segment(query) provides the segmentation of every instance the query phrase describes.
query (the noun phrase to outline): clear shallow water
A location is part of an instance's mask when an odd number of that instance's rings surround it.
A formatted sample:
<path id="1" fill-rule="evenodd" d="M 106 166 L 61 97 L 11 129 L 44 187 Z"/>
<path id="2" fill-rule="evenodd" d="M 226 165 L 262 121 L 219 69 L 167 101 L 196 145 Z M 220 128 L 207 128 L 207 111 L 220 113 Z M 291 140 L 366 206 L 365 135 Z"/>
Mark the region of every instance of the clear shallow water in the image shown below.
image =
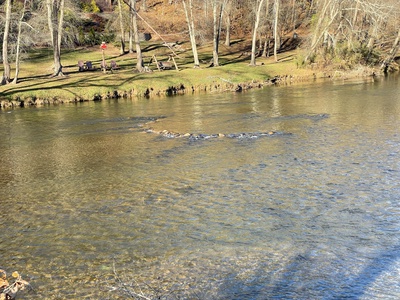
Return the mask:
<path id="1" fill-rule="evenodd" d="M 399 221 L 400 167 L 400 82 L 392 77 L 384 80 L 343 82 L 274 87 L 237 94 L 183 96 L 163 99 L 92 103 L 0 111 L 0 231 L 0 267 L 10 271 L 17 270 L 32 283 L 35 291 L 23 294 L 21 298 L 68 299 L 127 299 L 129 291 L 173 299 L 398 299 L 400 295 Z M 151 126 L 156 130 L 207 134 L 275 131 L 283 134 L 254 139 L 235 139 L 223 138 L 195 141 L 186 138 L 168 139 L 155 134 L 144 133 L 143 129 Z M 124 290 L 118 280 L 127 284 Z"/>

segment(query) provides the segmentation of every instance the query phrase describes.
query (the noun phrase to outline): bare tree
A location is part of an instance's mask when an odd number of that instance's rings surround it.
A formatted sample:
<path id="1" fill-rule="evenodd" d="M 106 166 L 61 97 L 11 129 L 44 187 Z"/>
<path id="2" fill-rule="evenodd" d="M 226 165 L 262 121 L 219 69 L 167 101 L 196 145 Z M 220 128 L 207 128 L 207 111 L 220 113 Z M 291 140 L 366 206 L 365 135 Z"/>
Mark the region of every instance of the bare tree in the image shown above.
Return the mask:
<path id="1" fill-rule="evenodd" d="M 225 45 L 229 47 L 231 44 L 231 19 L 232 7 L 233 5 L 232 0 L 226 2 L 225 9 L 224 8 L 225 16 Z"/>
<path id="2" fill-rule="evenodd" d="M 134 53 L 134 35 L 133 22 L 134 14 L 131 13 L 131 8 L 129 10 L 129 53 Z M 131 7 L 131 3 L 132 1 L 130 0 L 126 0 L 129 1 L 128 6 Z"/>
<path id="3" fill-rule="evenodd" d="M 195 34 L 194 20 L 193 15 L 193 9 L 192 0 L 188 0 L 189 2 L 189 10 L 188 8 L 185 0 L 182 0 L 182 2 L 184 9 L 187 23 L 189 31 L 189 35 L 194 59 L 194 67 L 196 68 L 200 66 L 198 54 L 197 49 Z"/>
<path id="4" fill-rule="evenodd" d="M 224 6 L 224 1 L 213 0 L 213 53 L 213 61 L 212 65 L 215 66 L 219 66 L 219 59 L 218 55 L 219 49 L 219 44 L 221 28 L 222 15 Z"/>
<path id="5" fill-rule="evenodd" d="M 355 7 L 351 8 L 354 10 L 352 18 L 348 20 L 348 25 L 350 30 L 354 33 L 358 31 L 357 25 L 357 21 L 359 14 L 360 8 L 359 10 L 360 2 L 356 0 Z M 355 36 L 355 34 L 349 34 L 347 41 L 347 46 L 348 48 L 352 48 L 353 46 L 353 40 Z"/>
<path id="6" fill-rule="evenodd" d="M 54 70 L 53 76 L 63 76 L 61 60 L 61 45 L 63 29 L 64 9 L 64 0 L 46 0 L 47 9 L 48 15 L 48 25 L 50 33 L 53 50 Z"/>
<path id="7" fill-rule="evenodd" d="M 372 0 L 358 0 L 354 1 L 348 0 L 339 1 L 333 0 L 312 1 L 316 14 L 316 20 L 313 27 L 311 41 L 305 57 L 305 62 L 308 62 L 312 56 L 320 55 L 326 62 L 334 56 L 340 56 L 346 60 L 351 55 L 358 57 L 358 62 L 369 63 L 377 63 L 377 47 L 382 51 L 392 42 L 386 38 L 390 30 L 391 24 L 396 24 L 398 10 L 396 1 Z M 397 33 L 397 28 L 396 33 L 391 35 L 394 41 Z M 346 51 L 341 51 L 344 47 Z"/>
<path id="8" fill-rule="evenodd" d="M 313 33 L 310 47 L 308 53 L 305 58 L 306 63 L 309 59 L 315 52 L 320 41 L 326 33 L 329 27 L 333 22 L 335 18 L 339 11 L 335 8 L 337 1 L 333 0 L 324 0 L 321 5 L 320 12 L 318 16 L 318 20 Z M 329 15 L 329 11 L 331 12 Z"/>
<path id="9" fill-rule="evenodd" d="M 252 39 L 252 43 L 251 58 L 250 65 L 252 66 L 256 66 L 256 48 L 257 32 L 260 20 L 261 15 L 261 11 L 264 0 L 257 0 L 257 10 L 256 15 L 253 32 Z"/>
<path id="10" fill-rule="evenodd" d="M 1 83 L 3 85 L 9 83 L 10 79 L 10 67 L 8 55 L 8 43 L 10 27 L 11 19 L 11 0 L 6 0 L 5 5 L 5 16 L 6 14 L 5 23 L 3 38 L 3 44 L 2 48 L 3 54 L 2 52 L 3 64 L 4 69 Z"/>
<path id="11" fill-rule="evenodd" d="M 137 59 L 136 68 L 139 72 L 143 72 L 144 70 L 144 65 L 142 53 L 140 43 L 138 28 L 137 21 L 137 15 L 136 6 L 137 0 L 130 0 L 130 11 L 132 23 L 132 27 L 134 39 L 136 54 Z"/>
<path id="12" fill-rule="evenodd" d="M 389 53 L 385 60 L 383 62 L 381 66 L 381 69 L 386 73 L 388 69 L 390 64 L 393 60 L 395 56 L 399 50 L 400 46 L 400 30 L 399 28 L 397 35 L 397 36 Z"/>
<path id="13" fill-rule="evenodd" d="M 15 84 L 17 83 L 19 74 L 20 58 L 20 44 L 22 28 L 23 20 L 25 15 L 26 9 L 27 4 L 28 0 L 24 0 L 20 19 L 19 20 L 18 27 L 17 40 L 16 49 L 15 68 L 15 75 L 13 80 L 12 83 Z"/>
<path id="14" fill-rule="evenodd" d="M 125 31 L 123 19 L 123 13 L 121 0 L 118 0 L 118 4 L 119 20 L 121 33 L 121 40 L 120 38 L 121 44 L 120 53 L 123 54 L 125 53 Z"/>
<path id="15" fill-rule="evenodd" d="M 270 4 L 269 6 L 270 1 L 268 0 L 266 0 L 265 10 L 266 14 L 265 19 L 265 33 L 266 37 L 265 38 L 263 50 L 262 55 L 263 57 L 267 57 L 269 56 L 269 52 L 270 36 L 268 32 L 270 22 L 269 21 L 269 14 Z"/>
<path id="16" fill-rule="evenodd" d="M 278 61 L 277 52 L 279 50 L 280 46 L 280 38 L 278 30 L 279 21 L 280 5 L 280 0 L 275 0 L 274 5 L 274 31 L 273 29 L 274 35 L 274 58 L 276 62 Z"/>

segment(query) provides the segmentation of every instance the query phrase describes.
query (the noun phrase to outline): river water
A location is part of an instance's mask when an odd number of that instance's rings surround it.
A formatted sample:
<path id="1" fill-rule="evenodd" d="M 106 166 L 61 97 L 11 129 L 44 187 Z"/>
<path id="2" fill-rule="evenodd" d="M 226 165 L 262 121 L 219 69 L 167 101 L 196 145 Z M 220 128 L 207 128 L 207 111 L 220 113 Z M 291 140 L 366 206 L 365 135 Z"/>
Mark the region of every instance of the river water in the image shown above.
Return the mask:
<path id="1" fill-rule="evenodd" d="M 153 99 L 106 101 L 0 111 L 0 267 L 10 272 L 16 270 L 31 283 L 34 290 L 21 293 L 20 299 L 125 299 L 129 298 L 176 299 L 400 299 L 400 92 L 400 80 L 393 76 L 383 79 L 315 83 L 267 88 L 240 93 L 198 95 Z M 149 129 L 198 134 L 235 134 L 229 137 L 192 139 L 188 137 L 170 138 L 144 130 Z M 262 131 L 275 134 L 256 135 Z"/>

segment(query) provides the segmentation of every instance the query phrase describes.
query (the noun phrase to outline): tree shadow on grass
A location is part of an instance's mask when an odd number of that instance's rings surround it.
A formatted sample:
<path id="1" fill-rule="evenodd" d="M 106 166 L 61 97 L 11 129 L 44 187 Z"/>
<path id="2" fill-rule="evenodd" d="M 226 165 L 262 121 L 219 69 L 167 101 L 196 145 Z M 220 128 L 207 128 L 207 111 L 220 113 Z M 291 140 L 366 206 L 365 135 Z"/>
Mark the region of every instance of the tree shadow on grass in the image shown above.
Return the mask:
<path id="1" fill-rule="evenodd" d="M 35 91 L 40 91 L 62 89 L 74 88 L 72 89 L 89 87 L 92 88 L 99 87 L 99 89 L 107 88 L 111 88 L 115 87 L 115 83 L 111 82 L 105 85 L 103 81 L 99 82 L 98 76 L 93 76 L 93 78 L 86 78 L 83 80 L 80 76 L 71 81 L 71 77 L 59 77 L 49 78 L 45 80 L 38 82 L 34 82 L 28 85 L 21 86 L 15 85 L 9 85 L 9 88 L 2 91 L 2 95 L 5 96 L 11 95 L 15 93 L 21 92 L 25 92 L 30 91 L 33 96 Z M 63 81 L 68 79 L 68 82 Z"/>

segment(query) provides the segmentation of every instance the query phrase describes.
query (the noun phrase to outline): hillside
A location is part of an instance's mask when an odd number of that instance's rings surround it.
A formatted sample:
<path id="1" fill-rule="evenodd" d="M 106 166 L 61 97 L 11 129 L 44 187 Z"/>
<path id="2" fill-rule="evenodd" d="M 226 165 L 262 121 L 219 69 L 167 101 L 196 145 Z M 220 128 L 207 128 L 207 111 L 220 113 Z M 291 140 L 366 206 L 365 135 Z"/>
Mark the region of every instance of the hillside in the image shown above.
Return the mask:
<path id="1" fill-rule="evenodd" d="M 182 4 L 177 1 L 161 0 L 146 0 L 146 8 L 144 9 L 142 5 L 138 5 L 138 24 L 140 32 L 150 32 L 154 40 L 164 39 L 168 42 L 174 42 L 180 40 L 184 40 L 189 38 L 188 31 L 185 15 Z M 92 27 L 99 33 L 107 31 L 115 32 L 116 35 L 120 36 L 119 27 L 119 21 L 117 13 L 117 7 L 115 3 L 112 9 L 103 3 L 109 1 L 96 1 L 101 8 L 101 12 L 95 13 L 86 12 L 82 16 L 92 21 L 91 26 L 84 28 L 88 33 Z M 195 27 L 198 32 L 197 36 L 199 44 L 212 40 L 212 6 L 193 6 L 193 14 L 197 20 Z M 249 38 L 251 33 L 251 28 L 250 24 L 245 24 L 245 20 L 242 19 L 242 15 L 248 13 L 245 11 L 234 10 L 231 17 L 232 19 L 231 30 L 232 38 L 242 38 L 246 36 Z M 225 27 L 222 25 L 222 38 L 224 38 L 225 31 Z M 124 6 L 126 15 L 128 7 Z M 127 20 L 127 15 L 123 17 Z"/>

